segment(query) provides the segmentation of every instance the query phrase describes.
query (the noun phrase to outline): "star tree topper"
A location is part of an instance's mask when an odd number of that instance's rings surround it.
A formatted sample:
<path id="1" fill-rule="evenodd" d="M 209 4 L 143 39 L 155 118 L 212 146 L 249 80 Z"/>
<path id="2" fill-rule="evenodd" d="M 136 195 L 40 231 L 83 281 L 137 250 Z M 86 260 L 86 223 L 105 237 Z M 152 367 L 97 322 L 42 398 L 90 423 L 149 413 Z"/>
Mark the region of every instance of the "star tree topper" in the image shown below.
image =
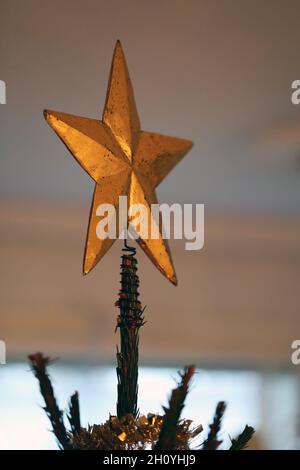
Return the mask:
<path id="1" fill-rule="evenodd" d="M 123 195 L 128 197 L 128 205 L 139 204 L 146 204 L 148 215 L 148 226 L 155 221 L 151 217 L 151 204 L 158 204 L 155 189 L 192 146 L 192 141 L 166 136 L 141 130 L 132 86 L 121 44 L 118 40 L 114 52 L 102 121 L 49 110 L 44 111 L 45 119 L 67 147 L 74 157 L 95 182 L 95 186 L 88 228 L 83 267 L 84 274 L 89 273 L 116 240 L 111 238 L 101 239 L 97 237 L 96 228 L 99 218 L 95 212 L 99 204 L 113 204 L 118 214 L 119 196 Z M 177 280 L 167 242 L 163 238 L 159 227 L 159 237 L 155 239 L 138 237 L 137 242 L 157 268 L 176 286 Z M 129 217 L 126 224 L 130 224 Z"/>

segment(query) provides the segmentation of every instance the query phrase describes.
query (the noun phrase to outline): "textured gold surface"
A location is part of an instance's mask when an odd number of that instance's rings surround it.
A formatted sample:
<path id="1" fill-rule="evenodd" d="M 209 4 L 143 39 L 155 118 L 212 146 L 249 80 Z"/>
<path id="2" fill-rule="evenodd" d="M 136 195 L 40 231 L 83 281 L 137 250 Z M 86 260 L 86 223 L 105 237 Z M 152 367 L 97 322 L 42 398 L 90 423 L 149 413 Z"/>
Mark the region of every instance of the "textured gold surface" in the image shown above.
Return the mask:
<path id="1" fill-rule="evenodd" d="M 75 158 L 95 182 L 95 187 L 90 216 L 84 259 L 83 271 L 85 275 L 98 263 L 114 242 L 114 239 L 99 239 L 96 234 L 96 228 L 99 218 L 96 214 L 96 208 L 103 203 L 113 204 L 118 214 L 119 195 L 128 195 L 128 205 L 142 203 L 146 205 L 148 213 L 148 220 L 151 221 L 150 205 L 157 202 L 155 188 L 183 157 L 192 146 L 192 141 L 141 131 L 132 87 L 125 59 L 119 40 L 115 48 L 107 94 L 102 121 L 47 110 L 43 113 L 48 123 L 65 144 Z M 156 239 L 146 239 L 140 237 L 137 241 L 147 255 L 155 265 L 174 285 L 178 283 L 166 240 L 161 235 Z"/>

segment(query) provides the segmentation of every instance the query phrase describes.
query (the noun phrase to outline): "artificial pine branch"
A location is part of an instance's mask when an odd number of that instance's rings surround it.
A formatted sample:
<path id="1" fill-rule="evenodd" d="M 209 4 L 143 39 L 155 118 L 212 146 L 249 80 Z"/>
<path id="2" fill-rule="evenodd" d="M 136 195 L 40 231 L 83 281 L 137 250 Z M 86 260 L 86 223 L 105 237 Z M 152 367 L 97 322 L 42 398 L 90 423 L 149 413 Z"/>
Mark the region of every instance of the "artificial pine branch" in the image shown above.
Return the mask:
<path id="1" fill-rule="evenodd" d="M 139 279 L 137 275 L 137 261 L 135 257 L 136 252 L 135 248 L 129 247 L 125 239 L 123 251 L 124 253 L 121 257 L 121 287 L 119 293 L 119 297 L 115 305 L 119 307 L 120 312 L 117 321 L 116 329 L 120 328 L 120 349 L 117 350 L 117 371 L 118 387 L 117 410 L 117 415 L 119 419 L 129 414 L 137 418 L 138 414 L 137 399 L 138 401 L 138 374 L 139 344 L 139 329 L 144 324 L 143 311 L 139 298 L 139 294 L 138 290 L 139 284 Z"/>
<path id="2" fill-rule="evenodd" d="M 145 449 L 149 444 L 160 450 L 189 449 L 193 439 L 197 437 L 202 430 L 202 426 L 191 428 L 191 421 L 180 419 L 181 414 L 188 391 L 190 382 L 194 372 L 194 367 L 186 367 L 181 377 L 181 381 L 177 388 L 173 390 L 169 402 L 169 408 L 164 408 L 165 416 L 150 414 L 136 418 L 132 415 L 125 415 L 120 419 L 111 415 L 104 424 L 96 424 L 87 428 L 81 428 L 78 395 L 77 391 L 72 395 L 70 400 L 68 417 L 71 427 L 71 433 L 67 432 L 63 419 L 63 413 L 57 405 L 47 368 L 50 362 L 49 357 L 45 357 L 40 353 L 29 356 L 33 371 L 39 382 L 41 392 L 46 404 L 45 409 L 52 425 L 53 431 L 59 443 L 60 449 L 68 450 L 103 449 L 111 450 L 116 449 Z M 216 450 L 220 443 L 217 439 L 221 426 L 221 422 L 225 407 L 224 402 L 220 402 L 217 407 L 208 437 L 204 444 L 204 449 Z M 229 450 L 243 450 L 254 433 L 253 427 L 246 426 L 243 432 L 232 443 Z"/>
<path id="3" fill-rule="evenodd" d="M 73 435 L 74 436 L 80 432 L 81 426 L 80 414 L 79 399 L 79 395 L 77 391 L 75 391 L 75 393 L 71 396 L 69 404 L 69 412 L 67 416 L 71 427 L 71 431 Z"/>
<path id="4" fill-rule="evenodd" d="M 218 440 L 218 435 L 221 429 L 221 424 L 222 420 L 226 407 L 226 406 L 225 402 L 221 401 L 217 404 L 217 405 L 214 417 L 213 422 L 210 426 L 210 430 L 207 438 L 203 444 L 203 450 L 215 450 L 219 447 L 222 442 L 221 440 Z"/>
<path id="5" fill-rule="evenodd" d="M 250 426 L 246 425 L 244 429 L 240 435 L 235 439 L 231 439 L 231 446 L 228 450 L 242 450 L 246 448 L 248 443 L 252 437 L 255 432 L 254 428 Z"/>
<path id="6" fill-rule="evenodd" d="M 192 366 L 184 368 L 184 372 L 181 376 L 181 381 L 178 385 L 178 387 L 172 390 L 171 396 L 169 400 L 168 408 L 164 408 L 165 413 L 162 427 L 155 449 L 162 450 L 171 450 L 176 448 L 176 434 L 177 428 L 184 405 L 185 399 L 188 393 L 189 389 L 189 385 L 192 377 L 196 369 Z"/>
<path id="7" fill-rule="evenodd" d="M 50 358 L 39 353 L 28 356 L 33 372 L 39 383 L 41 393 L 45 401 L 45 405 L 44 409 L 51 423 L 53 431 L 62 449 L 66 450 L 71 449 L 71 447 L 63 419 L 63 412 L 59 408 L 54 393 L 50 378 L 46 369 L 50 362 Z"/>
<path id="8" fill-rule="evenodd" d="M 194 367 L 186 367 L 180 376 L 181 380 L 177 387 L 172 391 L 167 409 L 164 407 L 165 416 L 149 414 L 145 416 L 140 416 L 137 409 L 138 386 L 139 328 L 144 325 L 143 309 L 139 300 L 136 252 L 134 248 L 128 247 L 125 240 L 125 252 L 122 256 L 121 273 L 121 287 L 116 305 L 120 308 L 116 329 L 120 328 L 120 350 L 117 350 L 117 371 L 118 385 L 117 416 L 110 416 L 106 423 L 81 428 L 78 392 L 71 395 L 67 416 L 72 431 L 67 431 L 64 424 L 63 413 L 58 407 L 49 375 L 46 371 L 51 359 L 39 353 L 28 356 L 34 373 L 39 382 L 40 390 L 45 402 L 44 408 L 51 423 L 53 431 L 58 441 L 60 449 L 68 450 L 101 449 L 111 450 L 116 449 L 145 449 L 150 445 L 160 450 L 184 449 L 190 449 L 191 442 L 202 432 L 202 426 L 191 427 L 192 421 L 180 419 L 191 379 L 195 371 Z M 222 441 L 218 440 L 222 419 L 225 409 L 225 402 L 219 402 L 206 440 L 203 445 L 204 450 L 216 450 Z M 254 433 L 253 427 L 247 426 L 237 439 L 233 439 L 229 450 L 243 450 Z"/>

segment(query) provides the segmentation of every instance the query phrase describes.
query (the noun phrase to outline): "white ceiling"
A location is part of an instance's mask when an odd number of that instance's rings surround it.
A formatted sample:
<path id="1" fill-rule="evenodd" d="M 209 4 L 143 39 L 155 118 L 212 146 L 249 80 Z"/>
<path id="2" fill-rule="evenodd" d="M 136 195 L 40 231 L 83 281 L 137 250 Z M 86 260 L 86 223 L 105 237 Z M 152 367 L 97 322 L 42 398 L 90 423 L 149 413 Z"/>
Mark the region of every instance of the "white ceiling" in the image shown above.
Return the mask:
<path id="1" fill-rule="evenodd" d="M 72 159 L 61 143 L 43 121 L 42 110 L 48 108 L 91 117 L 101 116 L 113 48 L 117 37 L 122 41 L 132 78 L 143 128 L 191 139 L 196 143 L 191 153 L 164 182 L 160 190 L 161 200 L 207 203 L 207 210 L 243 211 L 284 214 L 300 212 L 300 107 L 292 104 L 290 98 L 292 81 L 300 78 L 300 1 L 245 0 L 203 1 L 194 0 L 144 1 L 55 0 L 50 2 L 35 0 L 11 0 L 1 4 L 0 26 L 1 58 L 0 79 L 5 80 L 7 87 L 7 104 L 0 107 L 1 188 L 6 197 L 31 197 L 88 201 L 91 188 L 89 179 Z"/>

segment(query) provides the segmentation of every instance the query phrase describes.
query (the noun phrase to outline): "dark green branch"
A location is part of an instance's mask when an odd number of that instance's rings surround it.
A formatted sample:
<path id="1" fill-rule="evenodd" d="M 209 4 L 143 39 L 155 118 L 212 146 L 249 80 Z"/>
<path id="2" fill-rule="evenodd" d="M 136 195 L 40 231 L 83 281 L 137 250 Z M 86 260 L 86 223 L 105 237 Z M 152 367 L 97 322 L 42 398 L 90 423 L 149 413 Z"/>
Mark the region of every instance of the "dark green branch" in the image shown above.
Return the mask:
<path id="1" fill-rule="evenodd" d="M 219 447 L 222 442 L 221 440 L 218 440 L 218 435 L 221 429 L 221 425 L 223 416 L 226 408 L 226 403 L 222 401 L 217 404 L 217 405 L 213 421 L 213 423 L 209 425 L 210 429 L 208 436 L 203 445 L 203 450 L 215 450 Z"/>
<path id="2" fill-rule="evenodd" d="M 136 249 L 128 246 L 125 240 L 125 247 L 123 250 L 126 254 L 122 254 L 121 273 L 121 286 L 118 299 L 116 303 L 120 311 L 117 321 L 117 326 L 120 330 L 120 349 L 117 350 L 117 372 L 118 386 L 117 415 L 119 419 L 130 413 L 136 418 L 138 414 L 138 408 L 137 404 L 138 398 L 138 370 L 139 348 L 139 329 L 144 324 L 143 311 L 139 298 L 139 294 L 138 290 L 139 284 L 139 279 L 137 275 L 137 261 L 135 257 Z"/>
<path id="3" fill-rule="evenodd" d="M 248 443 L 252 437 L 255 431 L 253 427 L 246 425 L 244 429 L 240 435 L 235 439 L 231 439 L 231 446 L 228 450 L 242 450 L 246 448 Z"/>
<path id="4" fill-rule="evenodd" d="M 75 435 L 79 433 L 81 428 L 80 413 L 79 400 L 79 396 L 77 391 L 71 396 L 69 404 L 69 412 L 67 416 L 71 427 L 71 431 L 73 435 Z"/>
<path id="5" fill-rule="evenodd" d="M 155 449 L 164 450 L 171 450 L 176 448 L 176 434 L 177 428 L 184 405 L 185 399 L 188 393 L 190 381 L 195 371 L 194 367 L 190 366 L 185 368 L 183 374 L 181 374 L 181 380 L 177 388 L 173 389 L 169 401 L 168 408 L 164 408 L 165 413 L 164 417 L 164 421 L 162 427 Z"/>
<path id="6" fill-rule="evenodd" d="M 36 353 L 36 354 L 28 356 L 35 376 L 38 380 L 41 393 L 45 401 L 45 405 L 44 409 L 51 423 L 53 431 L 62 449 L 67 450 L 71 448 L 68 436 L 63 419 L 63 412 L 59 408 L 54 393 L 50 378 L 47 372 L 47 367 L 50 362 L 50 358 L 42 355 L 41 353 Z"/>

